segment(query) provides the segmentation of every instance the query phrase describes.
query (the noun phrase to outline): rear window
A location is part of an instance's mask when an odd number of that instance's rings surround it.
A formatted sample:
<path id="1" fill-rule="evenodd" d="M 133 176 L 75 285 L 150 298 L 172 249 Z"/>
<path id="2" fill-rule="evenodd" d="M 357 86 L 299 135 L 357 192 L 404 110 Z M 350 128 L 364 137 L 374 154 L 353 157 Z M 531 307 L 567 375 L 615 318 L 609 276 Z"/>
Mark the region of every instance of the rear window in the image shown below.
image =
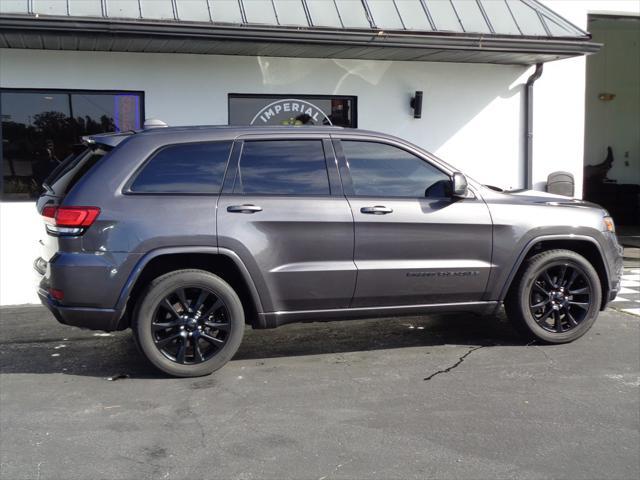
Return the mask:
<path id="1" fill-rule="evenodd" d="M 71 155 L 64 160 L 52 173 L 43 184 L 45 188 L 58 196 L 65 196 L 85 174 L 102 158 L 109 152 L 106 148 L 95 148 L 93 149 L 87 149 L 75 156 Z"/>
<path id="2" fill-rule="evenodd" d="M 143 193 L 206 194 L 216 194 L 220 192 L 224 174 L 231 148 L 232 142 L 227 141 L 223 142 L 216 142 L 172 145 L 164 148 L 157 152 L 144 166 L 131 185 L 130 190 L 135 193 Z"/>

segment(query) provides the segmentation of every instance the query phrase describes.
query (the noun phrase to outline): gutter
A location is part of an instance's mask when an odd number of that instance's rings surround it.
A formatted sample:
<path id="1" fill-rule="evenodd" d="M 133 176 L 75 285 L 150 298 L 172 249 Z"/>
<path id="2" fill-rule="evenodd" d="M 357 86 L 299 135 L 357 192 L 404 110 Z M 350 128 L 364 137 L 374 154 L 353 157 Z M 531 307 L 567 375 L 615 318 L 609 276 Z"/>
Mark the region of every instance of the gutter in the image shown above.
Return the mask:
<path id="1" fill-rule="evenodd" d="M 538 63 L 533 74 L 528 79 L 525 85 L 525 117 L 524 136 L 525 150 L 524 161 L 525 167 L 524 174 L 524 185 L 526 190 L 531 190 L 533 186 L 532 174 L 533 166 L 533 88 L 534 84 L 541 76 L 543 72 L 543 63 Z"/>

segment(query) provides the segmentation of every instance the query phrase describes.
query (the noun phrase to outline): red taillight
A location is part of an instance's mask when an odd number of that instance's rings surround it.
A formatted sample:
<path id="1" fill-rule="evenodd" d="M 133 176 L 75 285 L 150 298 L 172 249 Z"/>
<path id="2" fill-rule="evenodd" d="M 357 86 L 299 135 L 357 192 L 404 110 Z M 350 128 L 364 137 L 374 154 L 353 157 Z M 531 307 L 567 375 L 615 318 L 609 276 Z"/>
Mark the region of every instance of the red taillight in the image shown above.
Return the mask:
<path id="1" fill-rule="evenodd" d="M 57 207 L 51 206 L 45 206 L 42 212 L 42 216 L 48 218 L 54 219 L 56 213 Z"/>
<path id="2" fill-rule="evenodd" d="M 50 287 L 49 292 L 52 298 L 59 301 L 64 299 L 64 293 L 63 291 L 58 289 L 51 288 Z"/>
<path id="3" fill-rule="evenodd" d="M 58 207 L 55 217 L 56 222 L 56 226 L 65 227 L 88 227 L 92 225 L 100 213 L 100 209 L 96 207 Z"/>
<path id="4" fill-rule="evenodd" d="M 55 227 L 68 228 L 86 228 L 92 225 L 100 213 L 100 208 L 96 207 L 78 207 L 74 206 L 66 207 L 61 207 L 47 206 L 42 210 L 42 215 L 47 223 L 51 224 Z M 68 233 L 79 233 L 77 232 L 65 232 Z M 50 229 L 54 227 L 46 227 Z"/>

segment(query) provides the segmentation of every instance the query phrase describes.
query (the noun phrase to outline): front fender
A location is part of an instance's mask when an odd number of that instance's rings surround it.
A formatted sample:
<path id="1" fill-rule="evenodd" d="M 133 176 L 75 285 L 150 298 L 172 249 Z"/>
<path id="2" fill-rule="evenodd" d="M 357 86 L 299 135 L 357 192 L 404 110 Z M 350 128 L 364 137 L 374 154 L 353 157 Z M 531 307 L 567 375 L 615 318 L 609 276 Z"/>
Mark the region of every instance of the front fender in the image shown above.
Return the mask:
<path id="1" fill-rule="evenodd" d="M 497 266 L 495 271 L 490 279 L 487 291 L 487 297 L 499 301 L 504 301 L 512 282 L 525 259 L 537 243 L 548 241 L 587 242 L 596 248 L 604 266 L 604 271 L 606 278 L 603 287 L 608 291 L 611 287 L 610 281 L 612 277 L 611 267 L 604 252 L 607 247 L 589 232 L 575 233 L 549 233 L 540 235 L 535 232 L 531 232 L 523 237 L 516 247 L 512 250 L 511 255 L 502 255 L 502 258 L 494 258 L 493 264 Z M 500 257 L 500 251 L 496 254 Z"/>

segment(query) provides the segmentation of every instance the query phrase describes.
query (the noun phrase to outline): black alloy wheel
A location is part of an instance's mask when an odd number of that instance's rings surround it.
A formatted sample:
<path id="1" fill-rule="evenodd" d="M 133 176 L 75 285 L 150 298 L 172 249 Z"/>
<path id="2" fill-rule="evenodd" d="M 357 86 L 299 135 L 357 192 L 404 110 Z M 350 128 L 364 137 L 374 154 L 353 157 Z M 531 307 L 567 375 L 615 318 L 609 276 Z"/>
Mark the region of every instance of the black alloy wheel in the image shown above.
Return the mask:
<path id="1" fill-rule="evenodd" d="M 542 271 L 534 280 L 530 295 L 529 308 L 533 317 L 538 324 L 547 331 L 555 333 L 564 333 L 578 326 L 586 317 L 591 305 L 592 293 L 592 286 L 585 272 L 577 266 L 563 263 L 551 266 Z"/>
<path id="2" fill-rule="evenodd" d="M 185 269 L 170 272 L 155 279 L 150 283 L 137 302 L 132 318 L 132 328 L 136 342 L 144 356 L 156 367 L 166 373 L 180 377 L 195 377 L 210 374 L 225 365 L 237 351 L 241 343 L 245 326 L 245 318 L 243 305 L 235 290 L 222 278 L 210 272 L 196 269 Z"/>
<path id="3" fill-rule="evenodd" d="M 228 320 L 229 315 L 225 302 L 209 289 L 193 286 L 179 288 L 171 292 L 162 299 L 155 310 L 151 327 L 155 344 L 162 354 L 170 360 L 182 364 L 195 364 L 205 362 L 211 358 L 224 347 L 230 334 L 231 326 Z"/>
<path id="4" fill-rule="evenodd" d="M 578 339 L 586 333 L 594 323 L 602 306 L 602 288 L 599 275 L 592 264 L 583 256 L 574 251 L 563 249 L 556 249 L 541 252 L 532 256 L 525 261 L 511 285 L 504 304 L 507 315 L 513 326 L 526 338 L 554 344 L 565 343 Z"/>

